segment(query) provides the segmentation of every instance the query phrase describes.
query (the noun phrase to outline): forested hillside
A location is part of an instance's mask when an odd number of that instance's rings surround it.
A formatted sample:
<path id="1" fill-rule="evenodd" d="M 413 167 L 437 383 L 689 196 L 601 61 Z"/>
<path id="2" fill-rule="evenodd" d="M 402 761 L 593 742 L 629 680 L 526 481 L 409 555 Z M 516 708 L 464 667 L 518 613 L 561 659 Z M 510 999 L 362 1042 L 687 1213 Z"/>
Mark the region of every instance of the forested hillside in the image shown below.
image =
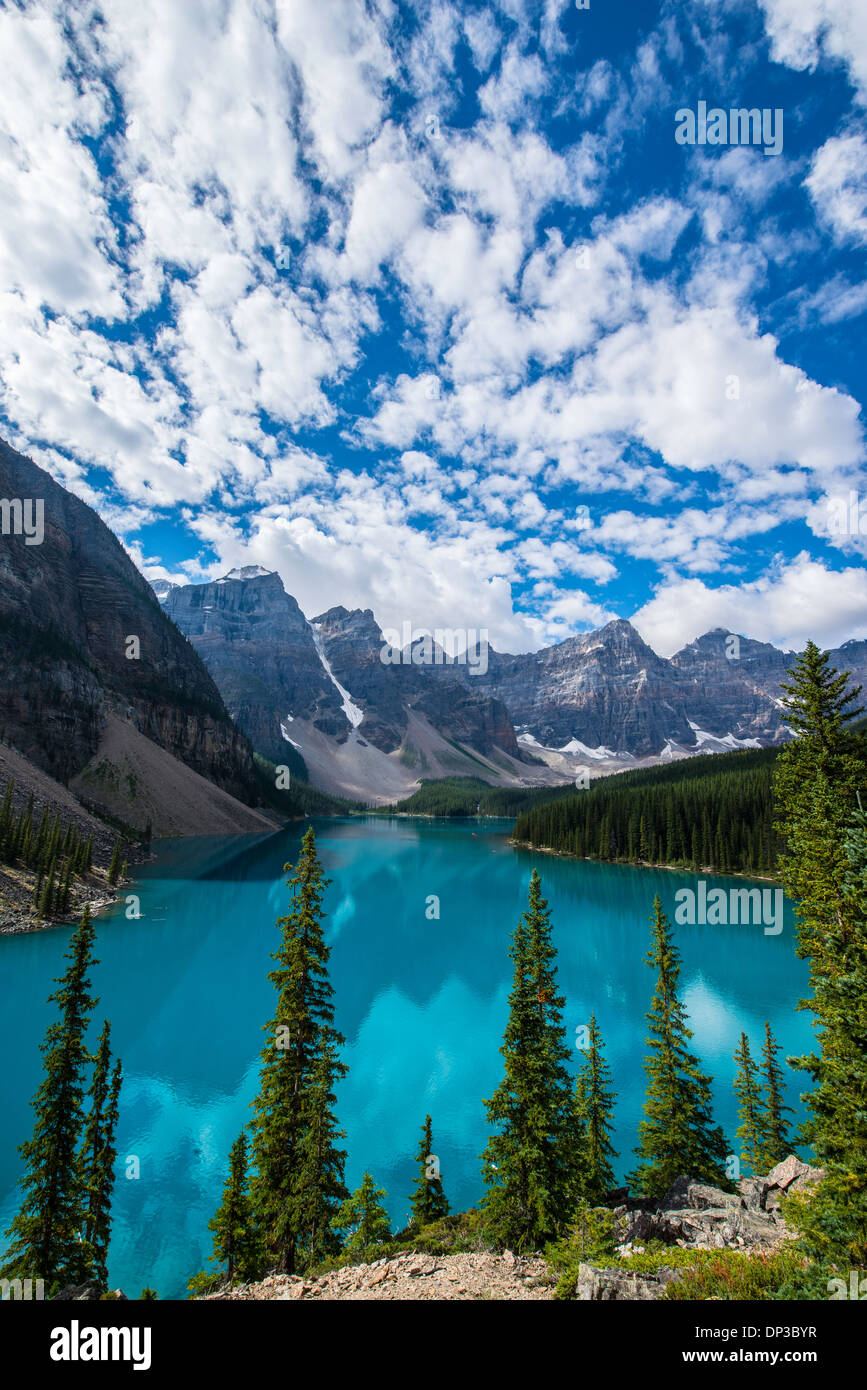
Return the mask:
<path id="1" fill-rule="evenodd" d="M 396 813 L 449 817 L 489 816 L 494 817 L 512 817 L 541 803 L 547 803 L 572 794 L 573 787 L 499 788 L 477 778 L 454 776 L 424 782 L 419 790 L 410 797 L 382 810 L 386 813 Z"/>
<path id="2" fill-rule="evenodd" d="M 779 843 L 773 830 L 771 780 L 778 749 L 761 749 L 702 757 L 596 781 L 588 788 L 526 810 L 516 820 L 514 836 L 517 841 L 583 857 L 634 863 L 658 863 L 702 869 L 763 873 L 775 872 Z"/>

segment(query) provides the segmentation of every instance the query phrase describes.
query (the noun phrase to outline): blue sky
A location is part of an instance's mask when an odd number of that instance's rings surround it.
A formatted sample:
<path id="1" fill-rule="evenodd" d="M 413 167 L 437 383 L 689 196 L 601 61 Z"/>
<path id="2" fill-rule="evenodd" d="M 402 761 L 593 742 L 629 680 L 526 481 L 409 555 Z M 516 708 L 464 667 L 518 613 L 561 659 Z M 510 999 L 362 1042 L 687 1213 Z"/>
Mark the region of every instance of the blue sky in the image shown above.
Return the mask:
<path id="1" fill-rule="evenodd" d="M 527 650 L 624 616 L 664 655 L 715 625 L 788 646 L 867 635 L 867 484 L 864 443 L 867 204 L 867 7 L 862 0 L 610 0 L 398 5 L 362 0 L 41 0 L 0 6 L 0 199 L 0 410 L 3 434 L 99 510 L 149 577 L 200 581 L 247 562 L 276 568 L 309 617 L 337 603 L 373 608 L 382 626 L 483 627 L 498 649 Z M 698 105 L 783 111 L 783 152 L 767 156 L 761 146 L 677 144 L 675 112 Z"/>

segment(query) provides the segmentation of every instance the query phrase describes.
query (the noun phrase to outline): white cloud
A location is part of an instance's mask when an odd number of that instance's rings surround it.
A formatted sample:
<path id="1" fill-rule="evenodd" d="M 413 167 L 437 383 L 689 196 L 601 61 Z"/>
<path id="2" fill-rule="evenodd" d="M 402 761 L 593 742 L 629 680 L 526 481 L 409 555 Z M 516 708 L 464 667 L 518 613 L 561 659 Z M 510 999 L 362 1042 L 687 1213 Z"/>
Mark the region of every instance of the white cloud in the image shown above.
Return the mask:
<path id="1" fill-rule="evenodd" d="M 844 63 L 862 101 L 867 101 L 867 10 L 861 0 L 761 0 L 765 13 L 766 28 L 771 41 L 772 56 L 777 61 L 799 70 L 815 70 L 822 57 Z"/>
<path id="2" fill-rule="evenodd" d="M 655 595 L 630 619 L 651 648 L 667 657 L 708 630 L 718 626 L 787 649 L 801 649 L 810 638 L 822 646 L 835 646 L 850 638 L 867 637 L 867 570 L 856 567 L 834 572 L 803 553 L 790 562 L 778 562 L 771 572 L 752 582 L 711 588 L 698 578 L 675 578 L 659 587 Z"/>
<path id="3" fill-rule="evenodd" d="M 860 132 L 832 137 L 817 151 L 805 182 L 820 217 L 829 225 L 837 240 L 867 244 L 867 140 Z"/>

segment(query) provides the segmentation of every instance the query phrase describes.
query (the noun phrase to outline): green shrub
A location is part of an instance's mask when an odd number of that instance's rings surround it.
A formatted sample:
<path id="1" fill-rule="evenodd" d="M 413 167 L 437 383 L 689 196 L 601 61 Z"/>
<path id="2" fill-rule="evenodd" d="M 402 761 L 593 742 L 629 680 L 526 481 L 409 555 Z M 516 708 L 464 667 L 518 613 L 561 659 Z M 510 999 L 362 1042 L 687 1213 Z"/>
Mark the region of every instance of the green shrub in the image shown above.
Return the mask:
<path id="1" fill-rule="evenodd" d="M 750 1253 L 728 1250 L 682 1252 L 693 1257 L 682 1278 L 669 1284 L 664 1295 L 667 1300 L 686 1301 L 711 1299 L 761 1301 L 777 1298 L 784 1286 L 803 1274 L 806 1262 L 803 1256 L 791 1247 L 765 1253 Z"/>
<path id="2" fill-rule="evenodd" d="M 591 1263 L 599 1266 L 604 1262 L 618 1264 L 614 1247 L 614 1214 L 606 1208 L 592 1208 L 583 1202 L 576 1210 L 575 1219 L 567 1235 L 546 1247 L 545 1256 L 549 1266 L 560 1275 L 555 1292 L 555 1298 L 568 1300 L 574 1297 L 579 1274 L 579 1266 L 583 1263 Z"/>

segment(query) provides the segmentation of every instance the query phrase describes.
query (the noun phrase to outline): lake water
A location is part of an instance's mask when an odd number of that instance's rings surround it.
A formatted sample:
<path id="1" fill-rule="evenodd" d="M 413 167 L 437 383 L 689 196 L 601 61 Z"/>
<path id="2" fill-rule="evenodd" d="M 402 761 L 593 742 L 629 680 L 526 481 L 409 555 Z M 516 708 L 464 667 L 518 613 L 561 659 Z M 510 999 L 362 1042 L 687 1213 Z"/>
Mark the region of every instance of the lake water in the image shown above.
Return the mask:
<path id="1" fill-rule="evenodd" d="M 408 1214 L 420 1124 L 430 1112 L 446 1192 L 454 1210 L 474 1204 L 481 1195 L 478 1157 L 486 1141 L 483 1105 L 501 1075 L 500 1047 L 511 980 L 508 946 L 535 865 L 551 904 L 569 1037 L 596 1011 L 618 1095 L 615 1141 L 620 1175 L 630 1168 L 644 1091 L 645 1016 L 654 982 L 645 960 L 654 892 L 673 921 L 677 888 L 696 885 L 691 875 L 560 859 L 508 846 L 509 822 L 456 822 L 368 818 L 314 821 L 319 852 L 332 882 L 326 900 L 337 1025 L 347 1038 L 348 1077 L 339 1090 L 339 1117 L 347 1135 L 347 1181 L 354 1188 L 366 1168 L 388 1192 L 392 1220 L 402 1226 Z M 228 1149 L 246 1121 L 257 1086 L 261 1028 L 272 1012 L 273 990 L 266 977 L 279 936 L 273 923 L 288 903 L 282 864 L 297 857 L 303 824 L 270 836 L 161 842 L 158 861 L 140 872 L 141 920 L 126 920 L 122 902 L 98 921 L 95 1037 L 103 1015 L 112 1019 L 114 1049 L 125 1063 L 109 1280 L 132 1297 L 147 1283 L 165 1297 L 184 1297 L 187 1278 L 204 1266 L 211 1247 L 206 1227 L 223 1190 Z M 794 1011 L 806 988 L 806 964 L 796 959 L 789 907 L 778 937 L 755 926 L 683 926 L 675 929 L 683 963 L 681 990 L 694 1032 L 693 1046 L 715 1078 L 716 1117 L 734 1149 L 733 1050 L 745 1029 L 757 1053 L 767 1018 L 787 1054 L 811 1045 L 809 1014 Z M 18 1144 L 32 1133 L 30 1100 L 41 1079 L 39 1045 L 51 1014 L 44 1001 L 62 964 L 70 928 L 0 939 L 0 997 L 5 1065 L 0 1076 L 0 1234 L 17 1209 Z M 789 1071 L 789 1101 L 800 1113 L 798 1077 Z M 430 896 L 440 898 L 439 921 L 425 916 Z M 141 1176 L 126 1178 L 125 1161 L 136 1155 Z"/>

